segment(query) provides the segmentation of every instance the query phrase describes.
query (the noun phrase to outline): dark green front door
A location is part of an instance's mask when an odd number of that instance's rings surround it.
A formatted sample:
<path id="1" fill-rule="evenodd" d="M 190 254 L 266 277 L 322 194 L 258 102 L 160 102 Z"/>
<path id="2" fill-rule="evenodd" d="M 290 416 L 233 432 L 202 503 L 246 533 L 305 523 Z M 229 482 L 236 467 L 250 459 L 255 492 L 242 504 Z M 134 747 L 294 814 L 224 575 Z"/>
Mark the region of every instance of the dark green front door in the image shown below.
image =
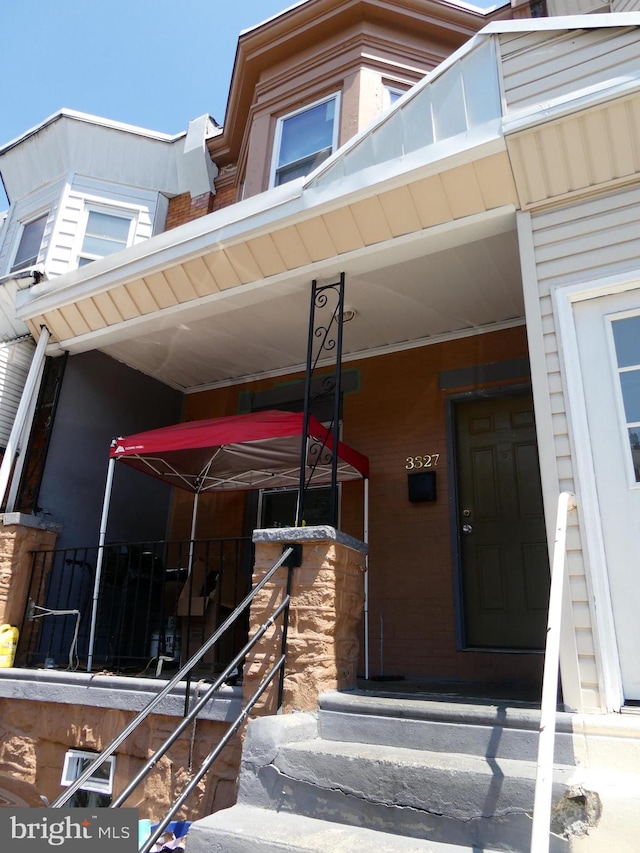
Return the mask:
<path id="1" fill-rule="evenodd" d="M 474 648 L 535 650 L 544 648 L 550 578 L 539 469 L 533 402 L 530 393 L 460 402 L 455 405 L 455 420 L 458 503 L 457 509 L 461 566 L 461 592 L 465 646 Z"/>

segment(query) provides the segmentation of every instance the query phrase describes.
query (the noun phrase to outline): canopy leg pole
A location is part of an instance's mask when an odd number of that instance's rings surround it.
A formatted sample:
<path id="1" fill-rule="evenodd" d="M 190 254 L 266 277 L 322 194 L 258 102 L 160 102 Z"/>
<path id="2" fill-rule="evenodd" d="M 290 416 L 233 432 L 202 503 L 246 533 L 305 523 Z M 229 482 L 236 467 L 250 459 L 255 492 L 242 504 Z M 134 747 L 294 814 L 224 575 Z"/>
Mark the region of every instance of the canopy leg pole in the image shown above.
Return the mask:
<path id="1" fill-rule="evenodd" d="M 109 461 L 100 527 L 99 542 L 94 583 L 89 643 L 87 663 L 87 672 L 91 672 L 92 670 L 99 594 L 107 525 L 116 458 L 112 457 Z"/>
<path id="2" fill-rule="evenodd" d="M 363 534 L 364 542 L 367 547 L 365 558 L 364 599 L 364 637 L 365 679 L 369 680 L 369 561 L 368 547 L 369 541 L 369 482 L 367 477 L 364 481 L 364 515 Z"/>
<path id="3" fill-rule="evenodd" d="M 193 505 L 191 529 L 189 549 L 188 566 L 188 575 L 190 578 L 193 565 L 194 551 L 194 543 L 196 532 L 196 527 L 198 508 L 199 492 L 194 492 L 194 501 Z"/>

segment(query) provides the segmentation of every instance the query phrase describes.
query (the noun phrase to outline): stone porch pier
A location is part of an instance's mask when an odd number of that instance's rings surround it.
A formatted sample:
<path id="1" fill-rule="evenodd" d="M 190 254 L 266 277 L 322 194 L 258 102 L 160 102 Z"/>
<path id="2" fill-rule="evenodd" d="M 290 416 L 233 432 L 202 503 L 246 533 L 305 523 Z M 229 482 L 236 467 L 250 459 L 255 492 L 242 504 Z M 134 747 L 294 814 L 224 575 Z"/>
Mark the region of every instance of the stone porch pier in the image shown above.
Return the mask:
<path id="1" fill-rule="evenodd" d="M 356 687 L 358 659 L 364 609 L 364 582 L 366 567 L 366 544 L 328 526 L 295 527 L 254 531 L 255 547 L 254 584 L 259 582 L 281 556 L 284 548 L 289 545 L 299 546 L 300 564 L 293 569 L 284 680 L 283 712 L 316 710 L 320 693 L 332 690 L 349 689 Z M 243 675 L 244 702 L 252 696 L 264 676 L 282 652 L 282 618 L 247 655 Z M 265 621 L 286 595 L 288 570 L 284 565 L 254 599 L 250 613 L 249 636 Z M 254 715 L 274 714 L 277 709 L 277 675 L 272 686 L 265 692 L 254 708 Z"/>

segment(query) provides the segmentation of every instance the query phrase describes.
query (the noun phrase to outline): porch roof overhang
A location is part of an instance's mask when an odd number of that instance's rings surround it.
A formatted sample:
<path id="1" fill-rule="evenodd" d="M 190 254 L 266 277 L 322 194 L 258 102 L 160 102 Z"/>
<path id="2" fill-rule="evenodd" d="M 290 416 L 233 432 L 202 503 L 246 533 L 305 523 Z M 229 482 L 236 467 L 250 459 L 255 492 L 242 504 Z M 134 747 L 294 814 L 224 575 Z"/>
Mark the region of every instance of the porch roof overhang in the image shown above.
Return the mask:
<path id="1" fill-rule="evenodd" d="M 189 391 L 302 369 L 306 349 L 310 282 L 347 274 L 346 302 L 356 311 L 356 321 L 345 325 L 343 360 L 524 322 L 518 243 L 515 230 L 515 210 L 553 202 L 564 196 L 544 177 L 531 189 L 539 159 L 526 155 L 534 134 L 584 119 L 584 112 L 608 106 L 618 84 L 635 99 L 637 79 L 570 93 L 557 101 L 504 112 L 498 82 L 500 66 L 494 43 L 506 34 L 551 31 L 550 21 L 509 22 L 490 25 L 402 98 L 376 124 L 353 139 L 310 176 L 250 198 L 51 281 L 40 283 L 18 296 L 18 313 L 37 338 L 42 324 L 53 334 L 49 352 L 99 350 L 172 386 Z M 471 84 L 480 72 L 488 76 L 490 94 L 460 132 L 434 137 L 424 123 L 425 104 L 433 115 L 451 85 Z M 640 15 L 613 15 L 561 20 L 553 30 L 640 25 Z M 584 168 L 584 186 L 574 180 L 578 159 L 597 155 L 586 145 L 560 167 L 570 174 L 573 193 L 618 180 Z"/>

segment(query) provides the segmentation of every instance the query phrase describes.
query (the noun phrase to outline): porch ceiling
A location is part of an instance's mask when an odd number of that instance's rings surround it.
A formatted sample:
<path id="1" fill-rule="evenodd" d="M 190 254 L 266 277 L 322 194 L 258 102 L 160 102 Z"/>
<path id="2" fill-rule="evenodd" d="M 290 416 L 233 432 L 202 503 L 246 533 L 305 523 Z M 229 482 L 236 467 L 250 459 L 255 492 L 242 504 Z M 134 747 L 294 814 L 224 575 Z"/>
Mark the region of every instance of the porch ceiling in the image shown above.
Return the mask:
<path id="1" fill-rule="evenodd" d="M 402 259 L 397 261 L 398 250 L 379 253 L 340 265 L 346 272 L 345 303 L 356 310 L 355 318 L 344 325 L 344 359 L 350 358 L 503 324 L 517 323 L 524 314 L 516 234 L 512 229 L 514 218 L 512 213 L 464 230 L 466 241 L 474 230 L 476 239 L 433 252 L 421 241 L 403 246 Z M 187 391 L 303 368 L 306 355 L 311 277 L 298 276 L 209 304 L 181 314 L 177 322 L 164 323 L 155 328 L 101 348 L 105 353 L 167 384 Z M 329 282 L 332 275 L 323 275 L 319 280 Z"/>
<path id="2" fill-rule="evenodd" d="M 502 139 L 491 139 L 475 148 L 477 159 L 470 163 L 468 152 L 408 173 L 393 174 L 378 186 L 343 194 L 343 186 L 319 191 L 310 200 L 303 187 L 282 188 L 282 200 L 274 191 L 238 204 L 81 269 L 32 288 L 21 312 L 36 338 L 42 324 L 52 332 L 51 354 L 63 350 L 75 353 L 97 349 L 169 385 L 186 391 L 300 369 L 305 363 L 311 280 L 328 281 L 346 272 L 346 302 L 356 310 L 356 318 L 345 326 L 344 359 L 504 324 L 519 322 L 523 315 L 518 247 L 515 232 L 515 189 Z M 267 196 L 270 202 L 267 222 L 262 219 Z"/>

